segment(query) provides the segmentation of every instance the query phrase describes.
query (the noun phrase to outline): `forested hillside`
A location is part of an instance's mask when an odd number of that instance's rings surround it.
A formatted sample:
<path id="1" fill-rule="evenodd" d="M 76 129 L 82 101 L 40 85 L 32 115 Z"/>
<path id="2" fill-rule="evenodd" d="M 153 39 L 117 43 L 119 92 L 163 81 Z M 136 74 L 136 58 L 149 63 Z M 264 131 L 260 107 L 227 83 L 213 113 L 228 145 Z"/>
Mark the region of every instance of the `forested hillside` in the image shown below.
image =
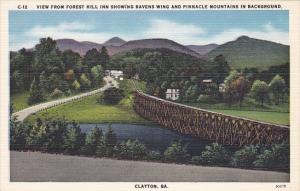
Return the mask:
<path id="1" fill-rule="evenodd" d="M 261 70 L 265 70 L 272 66 L 281 65 L 285 63 L 289 62 L 289 46 L 264 40 L 254 39 L 246 36 L 242 36 L 234 41 L 228 42 L 219 46 L 211 51 L 207 55 L 210 59 L 214 59 L 218 55 L 222 54 L 226 59 L 232 68 L 237 69 L 242 69 L 246 67 L 250 68 L 254 67 L 261 71 Z"/>

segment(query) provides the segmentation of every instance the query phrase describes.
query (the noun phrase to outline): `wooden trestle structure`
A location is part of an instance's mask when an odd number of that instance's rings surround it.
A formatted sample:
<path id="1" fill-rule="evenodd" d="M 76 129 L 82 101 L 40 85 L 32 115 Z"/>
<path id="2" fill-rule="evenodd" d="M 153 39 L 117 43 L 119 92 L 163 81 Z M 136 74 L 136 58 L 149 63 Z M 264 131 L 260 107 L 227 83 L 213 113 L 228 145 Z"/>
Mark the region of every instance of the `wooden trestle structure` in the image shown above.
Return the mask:
<path id="1" fill-rule="evenodd" d="M 269 144 L 275 142 L 281 142 L 289 139 L 289 127 L 252 120 L 244 118 L 226 115 L 176 103 L 168 101 L 137 91 L 136 90 L 134 102 L 134 110 L 143 117 L 149 120 L 157 123 L 166 128 L 172 129 L 184 134 L 191 134 L 191 135 L 203 138 L 227 145 L 240 146 L 251 144 L 261 144 L 259 143 Z"/>

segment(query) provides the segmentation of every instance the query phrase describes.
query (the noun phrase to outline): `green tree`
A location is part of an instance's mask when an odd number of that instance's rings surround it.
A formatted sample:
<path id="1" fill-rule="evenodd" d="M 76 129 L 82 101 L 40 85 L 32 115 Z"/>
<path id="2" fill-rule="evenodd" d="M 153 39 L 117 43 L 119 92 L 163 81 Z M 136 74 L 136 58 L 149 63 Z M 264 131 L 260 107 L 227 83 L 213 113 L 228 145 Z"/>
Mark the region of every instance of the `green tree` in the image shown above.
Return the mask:
<path id="1" fill-rule="evenodd" d="M 20 92 L 20 90 L 27 90 L 29 89 L 34 76 L 33 69 L 33 62 L 34 58 L 33 54 L 35 54 L 31 51 L 27 51 L 23 48 L 24 49 L 21 49 L 17 52 L 10 52 L 10 86 L 12 91 L 15 91 Z"/>
<path id="2" fill-rule="evenodd" d="M 85 74 L 82 74 L 80 77 L 80 82 L 81 90 L 86 90 L 90 88 L 91 86 L 91 82 L 87 77 Z"/>
<path id="3" fill-rule="evenodd" d="M 57 88 L 55 89 L 54 90 L 50 95 L 50 97 L 56 99 L 62 97 L 64 94 L 62 91 Z"/>
<path id="4" fill-rule="evenodd" d="M 255 167 L 265 168 L 272 169 L 285 170 L 289 170 L 290 158 L 290 146 L 287 141 L 280 143 L 276 143 L 274 144 L 269 148 L 264 149 L 257 157 L 255 161 L 253 163 Z"/>
<path id="5" fill-rule="evenodd" d="M 204 151 L 202 152 L 200 157 L 201 159 L 201 163 L 204 164 L 216 165 L 225 164 L 230 160 L 229 155 L 225 148 L 221 145 L 217 143 L 214 143 L 211 145 L 206 146 Z"/>
<path id="6" fill-rule="evenodd" d="M 187 102 L 192 102 L 197 100 L 199 93 L 199 89 L 198 85 L 191 85 L 185 92 L 184 97 L 184 101 Z"/>
<path id="7" fill-rule="evenodd" d="M 61 55 L 59 51 L 56 46 L 56 41 L 49 37 L 47 38 L 42 38 L 40 39 L 40 43 L 35 46 L 35 57 L 33 66 L 35 71 L 35 73 L 40 73 L 44 70 L 50 71 L 53 72 L 57 71 L 58 72 L 65 71 L 60 69 L 64 68 L 63 67 L 63 64 L 61 59 Z"/>
<path id="8" fill-rule="evenodd" d="M 249 79 L 250 84 L 252 84 L 253 83 L 255 79 L 260 79 L 260 73 L 257 68 L 252 68 L 254 67 L 249 68 L 245 67 L 247 68 L 244 68 L 242 72 L 245 76 L 248 81 Z"/>
<path id="9" fill-rule="evenodd" d="M 47 131 L 46 128 L 47 128 L 42 121 L 38 118 L 35 123 L 28 128 L 30 129 L 27 137 L 26 138 L 27 148 L 31 150 L 38 151 L 38 150 L 42 150 L 45 142 L 47 138 L 46 135 Z"/>
<path id="10" fill-rule="evenodd" d="M 12 90 L 16 91 L 18 89 L 19 91 L 23 89 L 24 89 L 24 75 L 22 73 L 21 74 L 19 70 L 15 70 L 11 75 L 10 82 L 11 82 L 10 86 Z"/>
<path id="11" fill-rule="evenodd" d="M 214 58 L 214 63 L 216 66 L 212 69 L 214 72 L 213 76 L 218 85 L 219 84 L 223 82 L 226 76 L 228 76 L 230 69 L 230 67 L 228 63 L 223 55 L 219 55 Z"/>
<path id="12" fill-rule="evenodd" d="M 181 141 L 175 141 L 165 150 L 164 154 L 165 160 L 170 161 L 178 162 L 183 163 L 181 162 L 186 162 L 189 156 L 185 148 L 182 144 Z"/>
<path id="13" fill-rule="evenodd" d="M 232 70 L 234 71 L 231 71 L 229 75 L 225 78 L 224 82 L 225 86 L 224 99 L 226 103 L 230 105 L 234 102 L 236 98 L 233 96 L 235 96 L 235 92 L 233 90 L 232 86 L 232 82 L 238 78 L 239 74 L 236 70 Z"/>
<path id="14" fill-rule="evenodd" d="M 99 85 L 101 83 L 103 76 L 103 69 L 101 65 L 97 65 L 93 67 L 92 66 L 91 73 L 92 84 L 95 86 Z"/>
<path id="15" fill-rule="evenodd" d="M 107 147 L 114 147 L 117 143 L 117 139 L 116 135 L 112 129 L 110 124 L 109 127 L 105 134 L 104 135 L 104 142 Z"/>
<path id="16" fill-rule="evenodd" d="M 10 122 L 10 149 L 13 150 L 21 150 L 26 148 L 26 139 L 28 132 L 27 127 L 26 129 L 25 125 L 20 122 L 17 121 L 15 117 L 11 115 Z"/>
<path id="17" fill-rule="evenodd" d="M 113 131 L 110 125 L 107 131 L 105 133 L 103 137 L 103 144 L 98 145 L 97 150 L 96 152 L 97 156 L 103 156 L 110 157 L 114 155 L 116 144 L 117 146 L 117 139 L 116 135 Z"/>
<path id="18" fill-rule="evenodd" d="M 28 102 L 29 105 L 33 105 L 32 104 L 41 102 L 45 100 L 39 81 L 35 78 L 34 79 L 32 82 L 29 95 Z"/>
<path id="19" fill-rule="evenodd" d="M 253 166 L 253 162 L 255 161 L 257 156 L 259 153 L 259 147 L 256 145 L 247 145 L 237 151 L 233 154 L 232 160 L 231 162 L 233 166 L 240 167 L 251 167 Z"/>
<path id="20" fill-rule="evenodd" d="M 73 122 L 71 127 L 68 128 L 66 134 L 64 138 L 64 145 L 63 143 L 64 153 L 65 153 L 73 155 L 78 154 L 80 153 L 85 141 L 85 134 L 81 132 L 81 130 L 78 124 L 74 122 Z"/>
<path id="21" fill-rule="evenodd" d="M 101 65 L 101 53 L 96 49 L 90 49 L 92 50 L 88 50 L 85 55 L 83 59 L 83 63 L 87 65 L 89 68 L 90 69 L 95 66 L 100 65 Z"/>
<path id="22" fill-rule="evenodd" d="M 136 160 L 147 159 L 149 154 L 149 152 L 144 144 L 137 140 L 130 140 L 130 139 L 126 141 L 122 141 L 118 147 L 117 148 L 116 154 L 119 158 L 126 159 L 131 159 Z M 152 156 L 154 156 L 153 154 Z M 156 155 L 155 157 L 157 157 Z"/>
<path id="23" fill-rule="evenodd" d="M 273 95 L 275 99 L 275 103 L 278 105 L 280 103 L 280 99 L 282 99 L 285 93 L 287 88 L 286 85 L 285 81 L 281 76 L 277 74 L 275 77 L 274 75 L 274 77 L 269 84 L 269 88 Z"/>
<path id="24" fill-rule="evenodd" d="M 81 89 L 81 85 L 80 84 L 76 79 L 72 84 L 73 89 L 77 91 L 79 91 Z"/>
<path id="25" fill-rule="evenodd" d="M 242 104 L 242 102 L 245 96 L 249 91 L 250 85 L 249 81 L 242 75 L 241 75 L 235 79 L 231 82 L 230 87 L 231 90 L 229 90 L 233 92 L 231 93 L 235 95 L 233 96 L 239 101 L 240 107 Z"/>
<path id="26" fill-rule="evenodd" d="M 255 80 L 253 84 L 251 89 L 251 93 L 254 98 L 261 103 L 261 105 L 262 107 L 266 99 L 268 99 L 269 93 L 269 91 L 267 83 L 263 81 L 257 80 Z"/>
<path id="27" fill-rule="evenodd" d="M 104 45 L 101 49 L 100 54 L 100 62 L 103 68 L 106 68 L 109 62 L 109 56 L 107 50 L 105 46 Z"/>
<path id="28" fill-rule="evenodd" d="M 70 69 L 74 69 L 76 65 L 80 63 L 81 61 L 80 55 L 79 54 L 74 52 L 71 50 L 65 50 L 62 54 L 62 60 L 64 64 L 66 70 Z"/>
<path id="29" fill-rule="evenodd" d="M 64 82 L 62 75 L 61 74 L 53 73 L 49 76 L 49 77 L 47 81 L 48 85 L 48 92 L 52 92 L 57 88 L 61 90 L 66 91 L 68 90 L 68 84 L 65 84 L 65 80 Z"/>
<path id="30" fill-rule="evenodd" d="M 42 150 L 42 151 L 46 151 L 52 153 L 61 153 L 63 149 L 64 139 L 67 129 L 68 124 L 66 120 L 64 119 L 50 119 L 52 120 L 47 120 L 43 121 L 43 125 L 41 125 L 45 127 L 45 133 L 43 136 L 43 138 L 40 143 L 42 144 L 40 145 L 39 145 Z"/>
<path id="31" fill-rule="evenodd" d="M 124 96 L 124 91 L 121 89 L 114 87 L 107 89 L 103 92 L 102 100 L 103 98 L 103 103 L 108 104 L 116 104 L 120 102 Z"/>
<path id="32" fill-rule="evenodd" d="M 97 147 L 103 145 L 103 134 L 101 130 L 96 126 L 88 133 L 86 137 L 85 144 L 84 153 L 88 155 L 95 155 L 97 150 Z"/>

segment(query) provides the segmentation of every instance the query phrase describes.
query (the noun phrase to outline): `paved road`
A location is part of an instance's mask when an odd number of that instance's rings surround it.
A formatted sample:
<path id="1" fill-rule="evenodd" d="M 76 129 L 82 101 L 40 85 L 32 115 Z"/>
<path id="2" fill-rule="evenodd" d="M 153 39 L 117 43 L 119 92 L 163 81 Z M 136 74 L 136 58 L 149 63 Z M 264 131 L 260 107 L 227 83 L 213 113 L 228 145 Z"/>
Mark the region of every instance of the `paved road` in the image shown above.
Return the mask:
<path id="1" fill-rule="evenodd" d="M 13 113 L 14 117 L 15 115 L 18 121 L 22 121 L 27 117 L 30 115 L 49 108 L 68 102 L 79 99 L 84 97 L 93 95 L 105 90 L 106 89 L 113 86 L 116 87 L 118 87 L 118 82 L 111 77 L 109 76 L 104 77 L 104 79 L 106 83 L 102 88 L 88 92 L 80 94 L 70 97 L 60 99 L 48 102 L 43 103 L 29 107 L 20 111 Z"/>
<path id="2" fill-rule="evenodd" d="M 149 162 L 116 160 L 110 159 L 58 155 L 33 152 L 21 152 L 11 151 L 10 153 L 11 157 L 10 164 L 11 181 L 21 182 L 40 181 L 65 181 L 98 182 L 157 182 L 237 182 L 289 182 L 289 174 L 287 173 L 266 171 L 250 170 L 216 167 L 209 167 L 186 165 L 169 164 Z"/>

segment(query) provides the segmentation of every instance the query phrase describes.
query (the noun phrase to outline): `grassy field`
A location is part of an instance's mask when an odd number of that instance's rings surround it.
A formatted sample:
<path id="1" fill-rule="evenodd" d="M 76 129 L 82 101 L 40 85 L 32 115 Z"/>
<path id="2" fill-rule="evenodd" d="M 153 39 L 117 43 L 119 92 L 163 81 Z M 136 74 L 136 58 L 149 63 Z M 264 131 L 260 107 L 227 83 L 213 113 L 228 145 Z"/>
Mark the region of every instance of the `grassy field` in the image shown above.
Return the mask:
<path id="1" fill-rule="evenodd" d="M 24 109 L 28 107 L 28 105 L 27 101 L 29 97 L 29 91 L 24 91 L 20 93 L 13 93 L 11 97 L 11 102 L 13 105 L 13 110 L 14 112 Z"/>
<path id="2" fill-rule="evenodd" d="M 125 98 L 117 105 L 104 105 L 97 103 L 97 98 L 99 95 L 90 96 L 79 101 L 76 101 L 62 105 L 38 113 L 29 117 L 26 121 L 30 122 L 34 121 L 37 117 L 41 118 L 54 117 L 65 117 L 69 120 L 74 120 L 80 123 L 118 123 L 141 124 L 149 124 L 150 122 L 145 120 L 135 113 L 132 108 L 133 100 L 133 96 L 132 94 L 136 87 L 141 90 L 146 90 L 146 86 L 144 82 L 128 80 L 119 81 L 120 88 L 124 90 Z M 238 116 L 261 121 L 284 125 L 289 125 L 289 104 L 285 103 L 278 105 L 267 104 L 262 107 L 252 99 L 246 99 L 240 108 L 238 103 L 230 106 L 223 103 L 213 104 L 191 103 L 187 103 L 185 104 L 229 115 Z M 22 109 L 26 107 L 26 93 L 13 96 L 13 100 L 17 107 Z"/>
<path id="3" fill-rule="evenodd" d="M 239 105 L 240 104 L 236 104 L 229 106 L 223 103 L 213 104 L 191 103 L 187 103 L 187 105 L 189 105 L 217 112 L 222 113 L 229 115 L 238 116 L 265 122 L 273 123 L 283 125 L 289 125 L 289 104 L 287 103 L 283 103 L 279 105 L 267 104 L 266 104 L 262 107 L 253 100 L 248 98 L 243 103 L 241 108 Z"/>
<path id="4" fill-rule="evenodd" d="M 289 125 L 289 113 L 279 112 L 258 111 L 250 111 L 232 110 L 228 110 L 210 109 L 213 111 L 226 114 L 229 115 L 238 116 L 247 118 L 261 121 L 266 122 L 278 124 L 283 125 Z"/>
<path id="5" fill-rule="evenodd" d="M 33 105 L 28 105 L 29 91 L 25 91 L 16 93 L 15 92 L 11 94 L 11 102 L 13 105 L 13 111 L 16 112 L 31 106 Z M 82 93 L 87 92 L 85 91 L 81 91 L 83 92 L 73 92 L 69 95 L 67 96 L 63 96 L 56 99 L 60 99 L 64 97 L 69 97 Z M 48 95 L 47 95 L 44 102 L 55 100 Z M 91 91 L 100 88 L 103 84 L 102 82 L 100 86 L 99 84 L 99 87 L 93 88 L 89 90 L 88 91 Z M 37 104 L 39 104 L 38 102 Z"/>
<path id="6" fill-rule="evenodd" d="M 116 123 L 139 124 L 151 124 L 151 122 L 145 120 L 135 113 L 132 107 L 133 99 L 132 91 L 134 90 L 132 80 L 125 80 L 120 82 L 120 88 L 125 89 L 125 98 L 121 100 L 120 104 L 114 105 L 107 105 L 99 104 L 97 101 L 99 94 L 84 98 L 83 99 L 64 104 L 38 113 L 28 117 L 25 121 L 31 123 L 37 119 L 35 118 L 45 118 L 64 117 L 68 120 L 74 120 L 79 123 Z M 142 89 L 145 88 L 145 84 L 141 82 L 136 82 L 135 84 Z"/>
<path id="7" fill-rule="evenodd" d="M 117 105 L 104 105 L 97 103 L 97 99 L 100 95 L 98 94 L 92 96 L 84 98 L 80 100 L 64 104 L 38 113 L 28 117 L 25 122 L 33 122 L 36 118 L 40 118 L 44 119 L 45 118 L 64 117 L 68 120 L 74 120 L 79 123 L 117 123 L 140 124 L 145 124 L 149 122 L 140 117 L 134 112 L 132 108 L 126 107 L 121 104 Z"/>

